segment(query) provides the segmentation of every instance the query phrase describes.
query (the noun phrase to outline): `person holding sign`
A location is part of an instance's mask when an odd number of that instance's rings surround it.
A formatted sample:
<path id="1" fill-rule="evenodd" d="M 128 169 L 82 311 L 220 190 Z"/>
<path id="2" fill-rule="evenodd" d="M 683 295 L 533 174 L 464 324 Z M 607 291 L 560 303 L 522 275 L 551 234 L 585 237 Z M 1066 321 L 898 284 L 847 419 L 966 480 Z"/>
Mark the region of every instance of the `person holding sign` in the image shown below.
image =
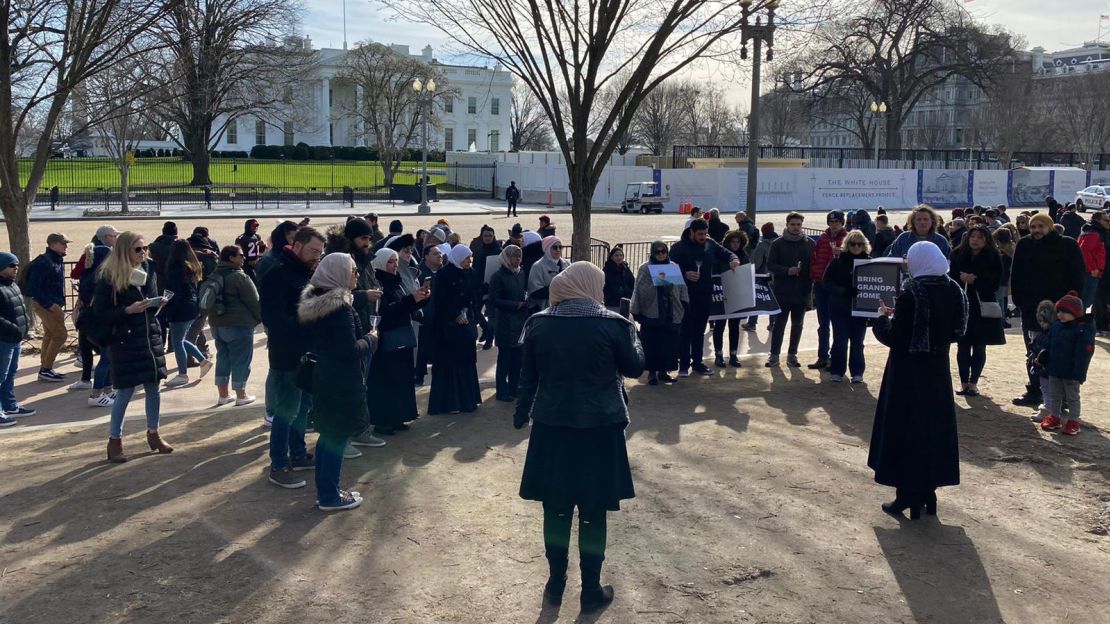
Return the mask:
<path id="1" fill-rule="evenodd" d="M 640 325 L 640 336 L 645 356 L 645 368 L 648 372 L 648 384 L 654 386 L 661 382 L 670 384 L 676 380 L 667 374 L 678 368 L 681 328 L 689 301 L 688 291 L 685 283 L 675 284 L 665 281 L 656 282 L 652 276 L 660 266 L 676 266 L 670 261 L 667 244 L 659 240 L 651 244 L 651 254 L 648 262 L 640 266 L 637 273 L 630 308 L 633 317 Z"/>
<path id="2" fill-rule="evenodd" d="M 1002 307 L 997 303 L 996 294 L 1001 280 L 1002 260 L 988 226 L 976 225 L 968 230 L 952 254 L 949 276 L 964 288 L 968 302 L 968 316 L 967 331 L 958 342 L 957 355 L 957 366 L 962 388 L 955 394 L 970 396 L 979 396 L 977 383 L 986 363 L 986 346 L 1005 344 Z"/>
<path id="3" fill-rule="evenodd" d="M 740 368 L 741 364 L 737 357 L 741 318 L 720 319 L 712 322 L 714 351 L 715 355 L 715 366 L 719 368 L 725 368 L 723 349 L 723 336 L 726 324 L 729 332 L 729 366 Z M 738 257 L 741 266 L 749 262 L 745 249 L 747 245 L 747 238 L 744 232 L 739 230 L 732 230 L 725 234 L 722 240 L 724 247 Z M 714 268 L 719 275 L 730 269 L 725 263 L 720 263 Z"/>
<path id="4" fill-rule="evenodd" d="M 788 366 L 796 368 L 802 366 L 796 357 L 803 329 L 806 302 L 811 288 L 810 264 L 815 244 L 802 230 L 804 216 L 794 211 L 787 216 L 787 230 L 771 244 L 767 259 L 767 269 L 773 276 L 773 291 L 782 311 L 773 321 L 771 351 L 765 366 L 774 367 L 778 365 L 788 317 L 792 323 L 787 362 Z"/>
<path id="5" fill-rule="evenodd" d="M 864 348 L 867 319 L 852 316 L 852 300 L 858 293 L 853 277 L 853 270 L 856 260 L 869 260 L 870 244 L 861 229 L 848 233 L 843 242 L 843 251 L 827 267 L 823 277 L 823 284 L 828 293 L 830 317 L 833 335 L 829 366 L 830 382 L 842 382 L 846 370 L 850 370 L 851 383 L 862 383 L 865 369 Z"/>
<path id="6" fill-rule="evenodd" d="M 931 242 L 919 242 L 908 249 L 907 258 L 911 275 L 892 308 L 881 304 L 873 330 L 875 337 L 890 350 L 880 391 L 870 443 L 868 462 L 877 483 L 896 488 L 896 500 L 881 505 L 884 512 L 899 518 L 909 508 L 912 520 L 919 518 L 923 506 L 929 514 L 936 514 L 937 503 L 935 488 L 959 484 L 959 446 L 949 360 L 950 345 L 962 336 L 966 328 L 967 306 L 962 288 L 947 277 L 948 263 L 941 250 Z"/>
<path id="7" fill-rule="evenodd" d="M 708 238 L 708 224 L 700 219 L 694 219 L 683 232 L 681 240 L 671 247 L 671 258 L 682 270 L 690 298 L 690 307 L 683 320 L 682 347 L 680 351 L 680 378 L 689 376 L 691 368 L 694 372 L 707 375 L 713 372 L 702 362 L 705 330 L 708 320 L 713 288 L 712 270 L 715 263 L 725 263 L 731 269 L 738 267 L 740 262 L 736 255 L 727 250 L 718 243 Z"/>

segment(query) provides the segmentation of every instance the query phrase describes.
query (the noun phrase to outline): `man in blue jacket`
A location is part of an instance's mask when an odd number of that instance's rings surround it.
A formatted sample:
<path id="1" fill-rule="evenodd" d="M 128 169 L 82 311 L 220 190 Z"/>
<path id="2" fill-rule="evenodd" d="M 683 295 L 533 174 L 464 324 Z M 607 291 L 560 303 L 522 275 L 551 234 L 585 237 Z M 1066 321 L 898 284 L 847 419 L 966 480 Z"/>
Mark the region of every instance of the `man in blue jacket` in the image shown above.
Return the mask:
<path id="1" fill-rule="evenodd" d="M 62 382 L 65 376 L 53 369 L 57 355 L 68 340 L 68 331 L 65 324 L 64 306 L 65 300 L 63 261 L 70 240 L 62 233 L 52 233 L 47 238 L 47 250 L 31 262 L 27 270 L 25 289 L 32 310 L 42 322 L 44 333 L 41 346 L 39 380 L 49 382 Z"/>
<path id="2" fill-rule="evenodd" d="M 691 369 L 700 374 L 713 374 L 703 363 L 704 336 L 708 320 L 713 288 L 712 269 L 716 263 L 727 263 L 733 269 L 739 266 L 739 258 L 708 236 L 708 223 L 700 219 L 693 219 L 682 235 L 681 239 L 671 247 L 670 259 L 677 264 L 683 273 L 690 297 L 690 309 L 684 316 L 681 334 L 679 377 L 688 377 Z"/>
<path id="3" fill-rule="evenodd" d="M 4 411 L 0 416 L 0 427 L 6 427 L 18 424 L 13 416 L 30 416 L 35 414 L 35 410 L 19 406 L 14 395 L 14 380 L 18 370 L 21 345 L 28 332 L 31 320 L 19 288 L 14 282 L 19 268 L 18 258 L 13 254 L 6 252 L 0 252 L 0 402 Z"/>

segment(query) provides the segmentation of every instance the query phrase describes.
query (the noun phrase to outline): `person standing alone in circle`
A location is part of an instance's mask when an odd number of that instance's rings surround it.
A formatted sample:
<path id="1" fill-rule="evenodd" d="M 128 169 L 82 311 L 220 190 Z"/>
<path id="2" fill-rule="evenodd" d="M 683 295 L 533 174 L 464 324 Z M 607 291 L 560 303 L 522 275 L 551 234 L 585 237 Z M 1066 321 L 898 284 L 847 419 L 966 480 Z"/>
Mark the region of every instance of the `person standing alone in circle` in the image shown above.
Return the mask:
<path id="1" fill-rule="evenodd" d="M 507 217 L 517 217 L 517 203 L 520 197 L 520 189 L 516 186 L 515 181 L 511 181 L 510 185 L 506 190 L 505 194 L 507 203 Z"/>

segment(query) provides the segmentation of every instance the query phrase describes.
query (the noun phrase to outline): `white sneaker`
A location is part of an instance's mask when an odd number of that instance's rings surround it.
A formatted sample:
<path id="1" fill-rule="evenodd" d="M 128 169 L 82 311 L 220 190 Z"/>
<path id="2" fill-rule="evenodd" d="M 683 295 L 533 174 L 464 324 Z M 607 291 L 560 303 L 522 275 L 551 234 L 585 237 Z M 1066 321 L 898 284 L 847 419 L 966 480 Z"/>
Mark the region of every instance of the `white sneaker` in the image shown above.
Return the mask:
<path id="1" fill-rule="evenodd" d="M 165 385 L 166 388 L 171 388 L 183 386 L 189 384 L 189 379 L 187 375 L 178 374 L 178 375 L 166 382 Z"/>
<path id="2" fill-rule="evenodd" d="M 67 386 L 67 390 L 70 391 L 88 390 L 92 389 L 92 385 L 91 381 L 79 380 Z"/>
<path id="3" fill-rule="evenodd" d="M 343 456 L 346 459 L 352 459 L 360 457 L 364 454 L 356 448 L 348 441 L 344 451 Z"/>
<path id="4" fill-rule="evenodd" d="M 854 384 L 862 383 L 864 380 L 862 375 L 851 376 L 850 382 Z"/>
<path id="5" fill-rule="evenodd" d="M 247 395 L 246 397 L 240 398 L 235 399 L 235 406 L 242 406 L 250 404 L 256 401 L 256 397 L 253 395 Z"/>
<path id="6" fill-rule="evenodd" d="M 232 403 L 236 400 L 234 397 L 229 396 L 225 397 L 219 397 L 217 401 L 217 406 L 223 406 Z"/>
<path id="7" fill-rule="evenodd" d="M 89 407 L 112 407 L 114 403 L 114 397 L 111 395 L 105 395 L 103 394 L 97 397 L 90 397 L 86 400 Z"/>
<path id="8" fill-rule="evenodd" d="M 273 415 L 267 413 L 264 417 L 264 426 L 267 428 L 272 428 L 273 424 Z"/>
<path id="9" fill-rule="evenodd" d="M 830 375 L 830 378 L 829 378 L 831 382 L 838 383 L 843 381 L 843 375 L 837 375 L 833 374 L 835 375 Z"/>
<path id="10" fill-rule="evenodd" d="M 205 360 L 200 363 L 199 370 L 199 377 L 203 378 L 214 366 L 211 360 Z"/>

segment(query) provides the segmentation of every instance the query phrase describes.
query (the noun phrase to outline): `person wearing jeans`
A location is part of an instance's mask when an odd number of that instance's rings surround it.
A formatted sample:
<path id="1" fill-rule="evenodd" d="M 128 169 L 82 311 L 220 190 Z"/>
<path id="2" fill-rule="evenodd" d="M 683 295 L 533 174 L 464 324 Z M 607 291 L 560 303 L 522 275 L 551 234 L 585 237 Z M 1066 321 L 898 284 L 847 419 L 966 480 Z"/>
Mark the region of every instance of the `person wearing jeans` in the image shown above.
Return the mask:
<path id="1" fill-rule="evenodd" d="M 65 302 L 63 261 L 70 240 L 60 233 L 51 233 L 47 239 L 47 249 L 30 263 L 26 279 L 26 291 L 31 309 L 41 321 L 43 326 L 43 334 L 40 357 L 40 369 L 38 375 L 39 381 L 58 382 L 63 380 L 64 376 L 53 369 L 58 354 L 68 339 L 64 309 Z"/>
<path id="2" fill-rule="evenodd" d="M 830 345 L 831 297 L 829 290 L 823 284 L 825 272 L 830 263 L 838 257 L 841 252 L 843 242 L 847 234 L 844 212 L 833 210 L 826 215 L 828 228 L 820 236 L 813 248 L 810 269 L 810 276 L 814 285 L 814 305 L 816 309 L 818 324 L 818 351 L 817 360 L 807 368 L 818 370 L 826 368 L 828 363 Z"/>
<path id="3" fill-rule="evenodd" d="M 225 405 L 234 401 L 237 406 L 246 405 L 254 401 L 256 397 L 246 394 L 246 386 L 253 357 L 254 327 L 261 322 L 261 312 L 258 292 L 253 282 L 242 269 L 246 257 L 238 246 L 226 246 L 221 249 L 219 262 L 212 276 L 223 281 L 222 295 L 209 316 L 209 320 L 217 353 L 215 372 L 215 381 L 219 392 L 218 405 Z M 230 396 L 228 387 L 229 381 L 236 394 L 235 399 Z"/>
<path id="4" fill-rule="evenodd" d="M 0 252 L 0 404 L 4 410 L 0 417 L 0 426 L 5 427 L 17 424 L 12 416 L 32 416 L 36 411 L 19 406 L 14 395 L 14 380 L 17 373 L 22 340 L 26 337 L 30 323 L 30 317 L 25 305 L 23 296 L 14 281 L 19 268 L 18 258 L 13 254 L 6 252 Z"/>
<path id="5" fill-rule="evenodd" d="M 96 284 L 96 276 L 98 270 L 110 253 L 111 249 L 108 245 L 88 244 L 84 254 L 84 270 L 79 278 L 77 303 L 75 307 L 75 323 L 78 327 L 78 344 L 81 361 L 81 379 L 68 386 L 69 391 L 91 390 L 87 401 L 88 407 L 111 407 L 114 400 L 109 379 L 109 360 L 106 350 L 97 348 L 89 341 L 83 315 L 91 313 L 92 300 Z M 94 367 L 94 357 L 96 352 L 100 352 L 100 359 Z"/>
<path id="6" fill-rule="evenodd" d="M 165 273 L 167 282 L 164 290 L 172 293 L 161 315 L 168 319 L 169 325 L 170 343 L 173 349 L 178 370 L 178 374 L 166 383 L 167 388 L 183 386 L 189 383 L 188 370 L 188 358 L 191 356 L 200 362 L 200 377 L 206 375 L 213 365 L 200 348 L 188 338 L 192 326 L 199 316 L 198 297 L 198 284 L 202 279 L 203 265 L 189 243 L 184 240 L 175 240 L 170 245 L 169 255 L 165 263 Z"/>
<path id="7" fill-rule="evenodd" d="M 116 389 L 116 399 L 112 406 L 109 435 L 114 439 L 121 439 L 124 420 L 127 407 L 134 394 L 135 386 Z M 157 430 L 159 426 L 160 412 L 160 386 L 156 383 L 146 383 L 142 385 L 145 397 L 146 420 L 148 431 Z"/>
<path id="8" fill-rule="evenodd" d="M 869 260 L 870 243 L 862 231 L 857 230 L 848 234 L 843 241 L 843 252 L 829 264 L 823 276 L 823 284 L 830 297 L 829 309 L 833 336 L 829 363 L 830 381 L 835 382 L 842 381 L 846 371 L 850 373 L 852 383 L 862 383 L 865 368 L 864 341 L 867 325 L 866 318 L 852 317 L 852 300 L 858 293 L 854 284 L 853 273 L 856 260 Z"/>
<path id="9" fill-rule="evenodd" d="M 708 224 L 700 219 L 693 219 L 684 231 L 680 240 L 673 245 L 670 251 L 670 260 L 679 265 L 689 294 L 689 308 L 683 318 L 681 340 L 679 377 L 688 377 L 691 370 L 700 374 L 712 374 L 711 370 L 702 362 L 705 336 L 712 296 L 714 268 L 729 270 L 738 267 L 741 262 L 738 256 L 708 237 Z"/>
<path id="10" fill-rule="evenodd" d="M 795 211 L 787 216 L 787 230 L 773 241 L 767 254 L 767 270 L 773 277 L 772 287 L 781 310 L 773 322 L 771 351 L 765 366 L 770 367 L 778 366 L 787 319 L 791 321 L 791 330 L 787 364 L 792 367 L 801 367 L 797 354 L 802 332 L 807 301 L 811 287 L 811 264 L 815 243 L 801 231 L 805 217 Z"/>

